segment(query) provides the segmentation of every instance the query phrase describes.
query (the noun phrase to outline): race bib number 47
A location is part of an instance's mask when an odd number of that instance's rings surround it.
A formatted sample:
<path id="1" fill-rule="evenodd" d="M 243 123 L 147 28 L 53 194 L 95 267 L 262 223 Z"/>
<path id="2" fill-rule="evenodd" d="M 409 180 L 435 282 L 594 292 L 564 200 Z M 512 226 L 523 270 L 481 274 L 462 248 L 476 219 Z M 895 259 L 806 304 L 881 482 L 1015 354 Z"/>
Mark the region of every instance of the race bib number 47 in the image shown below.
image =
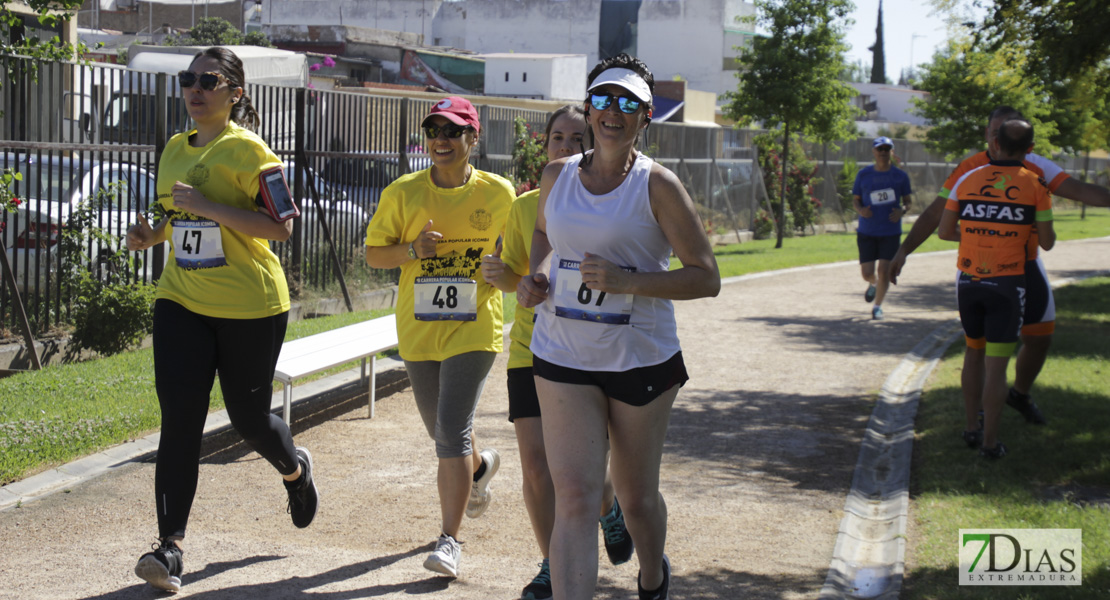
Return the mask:
<path id="1" fill-rule="evenodd" d="M 459 321 L 475 321 L 477 316 L 477 288 L 476 281 L 463 277 L 417 277 L 414 284 L 414 305 L 415 319 L 423 321 L 454 320 Z"/>
<path id="2" fill-rule="evenodd" d="M 556 317 L 610 324 L 629 324 L 632 310 L 634 294 L 611 294 L 588 288 L 583 281 L 578 262 L 560 259 L 557 275 L 554 300 Z M 634 272 L 634 267 L 622 267 L 625 271 Z"/>
<path id="3" fill-rule="evenodd" d="M 208 220 L 195 220 L 175 219 L 172 224 L 172 240 L 175 259 L 178 266 L 185 268 L 209 268 L 227 265 L 222 244 L 222 239 L 220 227 L 216 222 Z"/>

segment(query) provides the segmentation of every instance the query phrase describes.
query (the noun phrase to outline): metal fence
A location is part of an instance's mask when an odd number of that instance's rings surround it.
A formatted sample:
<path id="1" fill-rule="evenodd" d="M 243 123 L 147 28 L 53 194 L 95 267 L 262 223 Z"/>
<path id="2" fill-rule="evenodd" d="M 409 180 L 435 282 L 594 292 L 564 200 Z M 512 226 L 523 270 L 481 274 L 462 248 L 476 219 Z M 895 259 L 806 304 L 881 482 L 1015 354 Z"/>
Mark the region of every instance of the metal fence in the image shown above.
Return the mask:
<path id="1" fill-rule="evenodd" d="M 70 214 L 79 204 L 100 198 L 94 224 L 118 239 L 154 202 L 158 158 L 168 139 L 189 126 L 182 94 L 173 75 L 140 72 L 113 65 L 39 62 L 0 56 L 0 169 L 11 168 L 24 174 L 12 191 L 22 202 L 19 212 L 0 215 L 0 235 L 32 320 L 40 331 L 66 321 L 66 291 L 60 280 L 66 266 L 57 246 Z M 261 136 L 286 163 L 288 177 L 302 211 L 289 241 L 273 244 L 294 289 L 330 287 L 355 268 L 365 270 L 363 245 L 366 226 L 383 188 L 403 174 L 429 165 L 418 126 L 434 100 L 377 96 L 360 91 L 327 91 L 248 84 L 247 91 L 262 117 Z M 768 199 L 751 139 L 760 132 L 654 122 L 641 139 L 640 148 L 678 175 L 697 205 L 708 231 L 747 230 Z M 483 130 L 474 161 L 476 168 L 504 175 L 511 174 L 515 119 L 522 118 L 534 132 L 542 131 L 550 113 L 477 103 Z M 872 162 L 870 139 L 844 141 L 837 149 L 809 144 L 805 146 L 823 181 L 814 189 L 830 219 L 846 219 L 836 195 L 835 177 L 849 156 L 863 165 Z M 931 199 L 955 164 L 929 153 L 920 142 L 897 140 L 896 147 L 919 198 Z M 167 256 L 162 246 L 134 254 L 136 279 L 156 280 Z M 13 317 L 11 290 L 0 287 L 0 325 L 11 325 Z M 119 247 L 86 242 L 84 260 L 93 264 Z M 1108 161 L 1091 159 L 1088 172 L 1105 173 Z M 1063 163 L 1074 175 L 1083 167 L 1082 159 L 1069 159 Z"/>

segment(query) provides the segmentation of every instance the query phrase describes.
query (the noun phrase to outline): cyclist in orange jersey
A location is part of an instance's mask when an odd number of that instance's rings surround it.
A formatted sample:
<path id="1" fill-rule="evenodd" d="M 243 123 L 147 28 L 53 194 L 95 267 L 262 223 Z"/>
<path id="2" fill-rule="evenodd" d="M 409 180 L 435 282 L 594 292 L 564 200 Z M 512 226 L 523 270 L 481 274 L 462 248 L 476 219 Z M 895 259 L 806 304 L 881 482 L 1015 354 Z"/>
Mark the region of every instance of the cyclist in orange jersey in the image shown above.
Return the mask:
<path id="1" fill-rule="evenodd" d="M 1026 265 L 1026 281 L 1027 299 L 1020 348 L 1017 355 L 1015 379 L 1007 400 L 1008 404 L 1018 410 L 1029 423 L 1046 424 L 1045 417 L 1030 396 L 1031 389 L 1046 360 L 1054 327 L 1055 314 L 1054 301 L 1043 263 L 1037 255 L 1035 238 Z M 889 279 L 891 284 L 896 284 L 907 257 L 923 243 L 937 228 L 950 190 L 957 179 L 972 169 L 990 162 L 991 154 L 985 151 L 967 158 L 953 171 L 932 203 L 918 218 L 905 238 L 889 265 Z M 1043 176 L 1051 193 L 1092 206 L 1110 206 L 1110 190 L 1074 179 L 1053 162 L 1037 154 L 1029 153 L 1023 158 L 1027 168 Z M 996 136 L 1003 120 L 1022 117 L 1018 110 L 1008 106 L 1000 106 L 991 111 L 985 133 L 985 138 L 989 145 Z"/>
<path id="2" fill-rule="evenodd" d="M 1026 120 L 1010 119 L 1002 124 L 990 147 L 992 159 L 988 164 L 972 170 L 957 180 L 945 205 L 938 232 L 941 239 L 959 242 L 957 293 L 961 321 L 967 340 L 962 385 L 967 423 L 964 438 L 971 446 L 977 437 L 978 405 L 984 406 L 985 416 L 979 454 L 992 459 L 1004 457 L 1008 449 L 997 439 L 1002 405 L 1006 398 L 1006 369 L 1019 337 L 1024 309 L 1026 246 L 1036 227 L 1040 246 L 1048 251 L 1055 243 L 1050 194 L 1043 178 L 1025 166 L 1022 159 L 1032 146 L 1034 129 Z"/>

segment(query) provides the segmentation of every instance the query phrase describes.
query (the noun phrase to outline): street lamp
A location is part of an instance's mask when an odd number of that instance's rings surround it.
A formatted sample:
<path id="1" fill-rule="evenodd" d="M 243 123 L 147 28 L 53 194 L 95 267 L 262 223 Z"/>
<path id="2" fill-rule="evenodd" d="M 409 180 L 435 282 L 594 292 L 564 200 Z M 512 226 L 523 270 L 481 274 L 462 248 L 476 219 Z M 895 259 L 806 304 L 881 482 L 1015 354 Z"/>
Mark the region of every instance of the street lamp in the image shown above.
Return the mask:
<path id="1" fill-rule="evenodd" d="M 914 33 L 911 37 L 910 59 L 910 63 L 911 77 L 915 70 L 915 64 L 913 60 L 913 51 L 914 43 L 917 38 L 921 38 L 928 37 L 922 34 L 918 34 Z"/>

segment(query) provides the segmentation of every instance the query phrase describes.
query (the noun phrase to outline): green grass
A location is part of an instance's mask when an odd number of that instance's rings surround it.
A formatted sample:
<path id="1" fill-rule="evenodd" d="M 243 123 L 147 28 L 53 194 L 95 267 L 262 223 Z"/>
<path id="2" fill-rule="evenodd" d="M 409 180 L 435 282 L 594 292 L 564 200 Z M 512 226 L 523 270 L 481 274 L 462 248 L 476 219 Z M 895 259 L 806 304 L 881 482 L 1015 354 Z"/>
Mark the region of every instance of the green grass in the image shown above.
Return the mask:
<path id="1" fill-rule="evenodd" d="M 147 348 L 90 361 L 64 364 L 0 379 L 0 448 L 0 484 L 6 484 L 42 470 L 147 434 L 159 429 L 160 414 L 155 388 L 152 350 Z M 286 341 L 389 314 L 393 310 L 374 310 L 343 314 L 289 323 Z M 210 410 L 223 409 L 222 393 L 217 383 L 213 388 Z M 358 365 L 358 361 L 315 375 L 323 377 Z"/>
<path id="2" fill-rule="evenodd" d="M 921 402 L 916 422 L 917 434 L 912 471 L 912 534 L 909 541 L 906 587 L 901 597 L 905 600 L 932 598 L 1110 598 L 1110 420 L 1110 389 L 1107 385 L 1110 360 L 1110 278 L 1097 278 L 1056 290 L 1057 327 L 1048 361 L 1034 388 L 1035 399 L 1050 421 L 1046 426 L 1030 426 L 1013 410 L 1006 407 L 999 435 L 1011 452 L 997 463 L 982 459 L 958 437 L 964 426 L 960 378 L 964 345 L 955 344 L 937 369 Z M 1083 546 L 1083 584 L 1082 588 L 958 587 L 957 539 L 960 528 L 1082 528 Z M 1102 508 L 1085 501 L 1091 498 L 1101 498 Z M 1013 381 L 1013 364 L 1011 360 L 1009 380 Z"/>
<path id="3" fill-rule="evenodd" d="M 775 249 L 775 240 L 771 239 L 719 246 L 714 249 L 722 278 L 801 266 L 858 260 L 858 253 L 855 233 L 828 233 L 823 235 L 786 238 L 781 249 Z M 1103 209 L 1088 209 L 1085 221 L 1080 219 L 1080 211 L 1076 209 L 1056 209 L 1055 214 L 1055 227 L 1059 241 L 1110 236 L 1110 211 Z M 914 252 L 919 253 L 941 250 L 955 250 L 958 244 L 941 240 L 933 235 Z M 672 269 L 680 264 L 678 260 L 672 260 Z M 905 224 L 903 230 L 908 233 L 911 225 Z"/>
<path id="4" fill-rule="evenodd" d="M 152 432 L 159 427 L 159 411 L 154 388 L 152 354 L 148 349 L 82 363 L 66 364 L 0 379 L 0 484 L 6 484 L 42 470 Z M 807 265 L 856 259 L 855 237 L 851 233 L 787 238 L 782 249 L 776 250 L 772 239 L 715 248 L 723 277 Z M 1087 221 L 1079 222 L 1077 210 L 1057 212 L 1057 229 L 1061 239 L 1110 236 L 1110 211 L 1089 211 Z M 287 341 L 385 314 L 392 311 L 365 311 L 289 323 Z M 918 252 L 956 247 L 933 237 Z M 505 299 L 505 322 L 511 322 L 516 307 L 514 293 Z M 214 388 L 211 408 L 216 411 L 224 406 L 218 386 Z M 352 363 L 318 375 L 322 377 L 357 364 Z"/>

